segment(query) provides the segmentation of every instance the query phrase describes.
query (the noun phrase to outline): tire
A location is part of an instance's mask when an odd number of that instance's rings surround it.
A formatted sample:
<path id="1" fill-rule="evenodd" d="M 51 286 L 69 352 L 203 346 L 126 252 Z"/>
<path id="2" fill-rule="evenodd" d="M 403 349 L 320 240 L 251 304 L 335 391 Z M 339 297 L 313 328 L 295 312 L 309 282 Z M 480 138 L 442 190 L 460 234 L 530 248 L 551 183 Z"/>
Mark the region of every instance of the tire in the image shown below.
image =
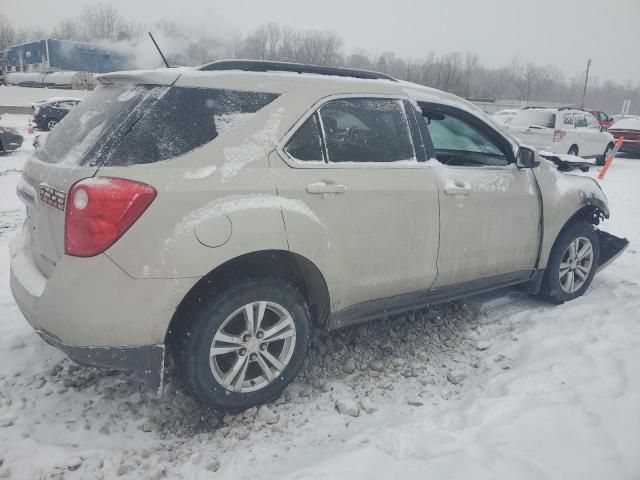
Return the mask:
<path id="1" fill-rule="evenodd" d="M 599 166 L 604 166 L 607 158 L 613 150 L 614 146 L 612 143 L 609 143 L 606 148 L 602 156 L 597 158 L 596 164 Z"/>
<path id="2" fill-rule="evenodd" d="M 266 403 L 278 396 L 298 374 L 302 368 L 308 352 L 311 333 L 311 323 L 308 305 L 305 298 L 297 288 L 287 281 L 275 279 L 257 279 L 242 281 L 217 293 L 208 300 L 204 300 L 182 324 L 187 326 L 181 329 L 176 340 L 174 356 L 179 377 L 189 391 L 204 405 L 223 411 L 239 411 Z M 266 328 L 248 333 L 249 329 L 246 312 L 251 311 L 256 321 L 263 309 L 262 326 Z M 269 336 L 290 335 L 286 338 L 269 342 L 265 335 L 260 342 L 260 333 L 266 335 L 275 324 L 288 326 Z M 236 375 L 232 374 L 239 361 L 242 365 Z M 210 357 L 213 346 L 220 352 Z M 282 364 L 277 366 L 268 356 Z M 269 380 L 266 368 L 272 373 Z M 238 380 L 243 373 L 245 381 Z M 250 304 L 250 310 L 244 308 Z M 233 350 L 226 353 L 224 349 Z"/>
<path id="3" fill-rule="evenodd" d="M 571 155 L 578 156 L 579 150 L 577 145 L 572 145 L 569 150 L 567 155 Z"/>
<path id="4" fill-rule="evenodd" d="M 558 237 L 552 249 L 542 283 L 541 294 L 548 299 L 559 304 L 572 300 L 584 294 L 593 280 L 599 261 L 599 238 L 592 224 L 582 220 L 577 220 L 564 228 Z M 586 256 L 582 259 L 571 259 L 573 247 L 578 255 L 586 245 L 588 241 L 591 245 L 591 256 L 589 261 Z M 561 266 L 563 275 L 561 278 Z M 573 285 L 570 284 L 573 278 Z"/>
<path id="5" fill-rule="evenodd" d="M 48 120 L 46 124 L 46 129 L 50 131 L 51 130 L 56 126 L 58 122 L 55 120 Z"/>

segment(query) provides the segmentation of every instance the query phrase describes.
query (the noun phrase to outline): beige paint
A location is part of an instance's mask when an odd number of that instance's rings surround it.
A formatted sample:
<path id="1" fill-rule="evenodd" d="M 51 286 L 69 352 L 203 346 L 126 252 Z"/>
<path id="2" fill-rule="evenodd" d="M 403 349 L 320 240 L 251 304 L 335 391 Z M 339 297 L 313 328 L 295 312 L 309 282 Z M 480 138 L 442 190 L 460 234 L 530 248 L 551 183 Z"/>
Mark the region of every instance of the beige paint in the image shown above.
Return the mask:
<path id="1" fill-rule="evenodd" d="M 94 175 L 121 177 L 145 182 L 157 188 L 158 197 L 140 219 L 104 254 L 88 259 L 63 256 L 64 213 L 41 204 L 25 226 L 26 231 L 35 228 L 36 240 L 19 237 L 46 284 L 42 295 L 36 297 L 23 288 L 15 275 L 16 261 L 12 258 L 11 283 L 15 298 L 30 322 L 54 335 L 66 344 L 92 346 L 161 344 L 176 306 L 202 276 L 240 255 L 261 250 L 288 250 L 308 258 L 326 278 L 333 311 L 367 301 L 512 271 L 533 269 L 538 249 L 538 200 L 534 174 L 540 184 L 545 210 L 542 266 L 546 263 L 553 241 L 566 221 L 591 198 L 604 198 L 591 180 L 559 173 L 545 161 L 535 170 L 444 167 L 434 161 L 413 165 L 302 165 L 284 154 L 282 145 L 300 122 L 324 101 L 339 95 L 373 95 L 443 102 L 464 109 L 484 120 L 484 114 L 453 95 L 402 82 L 360 80 L 308 75 L 226 72 L 193 72 L 178 70 L 173 72 L 111 75 L 114 81 L 140 78 L 186 86 L 231 88 L 282 93 L 280 97 L 243 126 L 182 157 L 149 165 L 93 169 L 43 165 L 33 160 L 26 163 L 24 177 L 36 190 L 42 181 L 66 193 L 75 181 Z M 338 194 L 314 194 L 309 186 L 320 182 L 344 185 L 346 192 Z M 470 196 L 446 195 L 446 187 L 457 182 L 471 185 Z M 256 147 L 257 138 L 261 139 L 251 158 L 241 157 L 247 146 Z M 502 132 L 516 151 L 519 143 L 507 133 Z M 206 168 L 211 173 L 193 179 L 193 173 Z M 58 264 L 54 267 L 41 259 L 41 253 Z M 228 160 L 242 158 L 241 169 Z"/>

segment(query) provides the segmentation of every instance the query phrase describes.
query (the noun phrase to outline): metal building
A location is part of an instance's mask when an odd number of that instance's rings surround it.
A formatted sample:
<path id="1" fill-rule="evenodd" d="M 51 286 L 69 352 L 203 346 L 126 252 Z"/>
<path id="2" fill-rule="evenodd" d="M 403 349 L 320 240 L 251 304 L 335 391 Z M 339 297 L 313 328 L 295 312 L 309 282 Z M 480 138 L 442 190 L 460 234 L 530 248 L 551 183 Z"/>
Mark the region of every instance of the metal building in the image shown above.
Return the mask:
<path id="1" fill-rule="evenodd" d="M 103 73 L 130 68 L 127 56 L 100 46 L 89 43 L 48 39 L 44 39 L 11 47 L 0 53 L 0 68 L 4 73 L 23 72 L 79 71 L 97 73 Z"/>

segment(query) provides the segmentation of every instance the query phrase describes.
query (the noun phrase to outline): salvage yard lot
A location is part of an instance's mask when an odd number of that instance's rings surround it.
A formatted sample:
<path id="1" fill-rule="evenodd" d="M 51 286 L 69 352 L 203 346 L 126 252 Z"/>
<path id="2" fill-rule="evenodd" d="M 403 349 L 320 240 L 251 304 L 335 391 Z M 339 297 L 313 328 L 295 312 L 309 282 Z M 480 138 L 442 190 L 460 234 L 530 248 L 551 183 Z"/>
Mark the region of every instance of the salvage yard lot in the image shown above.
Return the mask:
<path id="1" fill-rule="evenodd" d="M 629 239 L 632 245 L 614 264 L 599 274 L 585 296 L 563 306 L 552 306 L 513 292 L 443 306 L 315 338 L 306 372 L 272 406 L 221 419 L 202 409 L 169 382 L 159 399 L 131 375 L 76 367 L 59 352 L 43 343 L 25 321 L 12 299 L 8 284 L 9 244 L 22 220 L 23 208 L 14 191 L 20 170 L 31 149 L 32 136 L 26 133 L 27 116 L 4 115 L 3 125 L 21 127 L 26 138 L 22 152 L 0 157 L 0 478 L 63 478 L 67 479 L 110 478 L 274 478 L 291 479 L 310 478 L 389 479 L 403 471 L 403 478 L 492 479 L 636 479 L 640 477 L 640 294 L 640 224 L 637 211 L 640 200 L 640 159 L 618 158 L 602 183 L 613 213 L 606 230 Z"/>

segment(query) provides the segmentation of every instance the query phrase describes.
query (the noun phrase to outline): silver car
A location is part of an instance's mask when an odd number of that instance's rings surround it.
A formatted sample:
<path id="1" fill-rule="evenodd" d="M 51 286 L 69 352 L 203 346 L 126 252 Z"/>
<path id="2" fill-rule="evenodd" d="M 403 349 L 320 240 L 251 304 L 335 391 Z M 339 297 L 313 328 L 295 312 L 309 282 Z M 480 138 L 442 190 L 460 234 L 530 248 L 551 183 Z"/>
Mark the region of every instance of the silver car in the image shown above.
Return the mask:
<path id="1" fill-rule="evenodd" d="M 478 108 L 455 96 L 372 72 L 264 62 L 224 61 L 190 69 L 113 73 L 100 77 L 101 86 L 63 119 L 27 162 L 17 192 L 26 205 L 26 221 L 11 250 L 11 290 L 21 310 L 40 336 L 81 364 L 137 371 L 159 381 L 167 353 L 175 359 L 176 373 L 191 392 L 204 403 L 224 410 L 240 410 L 273 400 L 303 367 L 313 328 L 333 329 L 490 290 L 519 284 L 558 303 L 583 295 L 596 272 L 621 252 L 628 243 L 594 227 L 610 215 L 605 195 L 593 179 L 559 172 L 555 165 L 495 126 Z"/>

